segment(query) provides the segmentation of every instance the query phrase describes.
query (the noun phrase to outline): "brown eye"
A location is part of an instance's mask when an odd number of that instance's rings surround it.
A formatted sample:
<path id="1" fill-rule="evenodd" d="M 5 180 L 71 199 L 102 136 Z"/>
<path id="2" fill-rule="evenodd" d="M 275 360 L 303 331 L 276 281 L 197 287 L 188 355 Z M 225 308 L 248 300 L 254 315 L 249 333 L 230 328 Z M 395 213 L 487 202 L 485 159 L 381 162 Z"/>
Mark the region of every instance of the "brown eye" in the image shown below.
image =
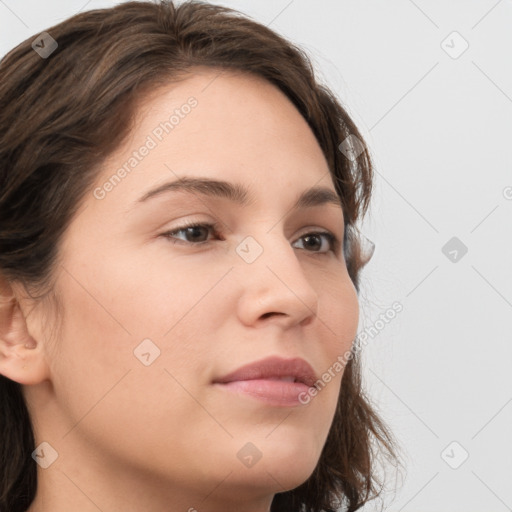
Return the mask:
<path id="1" fill-rule="evenodd" d="M 336 253 L 338 246 L 338 241 L 337 237 L 333 234 L 329 232 L 312 232 L 301 236 L 298 240 L 304 240 L 304 248 L 309 250 L 307 252 L 317 252 L 321 254 L 329 253 L 327 252 L 331 251 Z M 322 244 L 325 239 L 327 242 L 327 250 L 323 251 L 321 250 Z M 311 251 L 308 249 L 312 249 Z"/>
<path id="2" fill-rule="evenodd" d="M 191 223 L 177 228 L 171 231 L 162 234 L 161 236 L 168 238 L 174 243 L 182 243 L 195 245 L 199 245 L 208 242 L 208 233 L 213 232 L 216 236 L 218 233 L 215 224 L 203 223 Z M 185 240 L 181 240 L 175 236 L 181 233 L 185 235 Z"/>
<path id="3" fill-rule="evenodd" d="M 208 243 L 208 233 L 212 233 L 218 237 L 219 235 L 219 228 L 218 224 L 204 223 L 188 223 L 171 231 L 160 234 L 175 244 L 199 245 Z M 304 242 L 302 249 L 306 249 L 309 252 L 321 254 L 326 254 L 330 252 L 337 253 L 339 245 L 338 238 L 331 232 L 313 232 L 302 235 L 298 240 L 303 240 Z M 181 233 L 184 237 L 184 240 L 178 237 Z M 321 250 L 323 246 L 326 250 Z"/>

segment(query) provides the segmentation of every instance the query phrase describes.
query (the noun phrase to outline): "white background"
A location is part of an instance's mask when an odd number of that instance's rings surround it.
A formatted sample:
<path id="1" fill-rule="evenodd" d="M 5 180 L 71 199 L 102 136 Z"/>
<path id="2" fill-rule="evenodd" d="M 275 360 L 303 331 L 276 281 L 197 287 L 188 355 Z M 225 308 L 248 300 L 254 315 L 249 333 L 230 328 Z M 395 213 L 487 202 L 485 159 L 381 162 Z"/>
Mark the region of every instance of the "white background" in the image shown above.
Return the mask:
<path id="1" fill-rule="evenodd" d="M 376 166 L 376 183 L 373 207 L 361 231 L 376 245 L 375 254 L 364 271 L 361 295 L 362 320 L 360 330 L 378 326 L 365 348 L 365 381 L 371 395 L 401 443 L 407 470 L 396 493 L 386 497 L 386 509 L 395 512 L 500 512 L 512 509 L 512 380 L 511 376 L 512 260 L 512 2 L 508 0 L 453 1 L 303 0 L 230 0 L 214 2 L 241 10 L 302 46 L 312 57 L 319 74 L 341 98 L 369 144 Z M 111 6 L 115 2 L 75 0 L 1 0 L 0 5 L 0 54 L 79 11 Z M 451 262 L 441 248 L 455 236 L 469 249 L 465 255 L 451 253 Z M 383 327 L 375 322 L 397 300 L 404 310 Z M 467 451 L 468 457 L 456 470 L 449 466 L 459 465 Z M 465 40 L 469 46 L 460 56 Z"/>

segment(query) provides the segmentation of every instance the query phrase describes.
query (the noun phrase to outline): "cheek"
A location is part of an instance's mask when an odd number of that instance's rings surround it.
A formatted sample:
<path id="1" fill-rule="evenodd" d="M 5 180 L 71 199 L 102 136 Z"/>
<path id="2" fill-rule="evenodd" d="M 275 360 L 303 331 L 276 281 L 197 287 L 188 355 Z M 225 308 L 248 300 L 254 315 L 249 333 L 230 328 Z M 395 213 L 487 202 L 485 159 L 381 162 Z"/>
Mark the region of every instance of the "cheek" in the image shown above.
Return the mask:
<path id="1" fill-rule="evenodd" d="M 109 390 L 120 381 L 133 364 L 133 355 L 131 350 L 132 338 L 124 325 L 115 316 L 115 312 L 107 311 L 105 297 L 108 296 L 107 281 L 103 288 L 93 286 L 90 281 L 87 289 L 79 284 L 80 277 L 71 278 L 68 274 L 59 282 L 59 289 L 62 305 L 62 327 L 51 362 L 52 379 L 57 394 L 70 423 L 74 426 L 83 416 L 86 424 L 89 417 L 89 411 L 96 407 Z"/>
<path id="2" fill-rule="evenodd" d="M 138 281 L 127 279 L 115 280 L 111 272 L 108 279 L 89 281 L 87 292 L 72 277 L 64 277 L 59 284 L 59 290 L 64 303 L 62 328 L 52 364 L 52 377 L 64 419 L 58 423 L 59 435 L 63 436 L 71 431 L 68 440 L 83 438 L 103 451 L 120 459 L 129 455 L 134 464 L 151 466 L 151 460 L 164 466 L 166 462 L 162 461 L 163 447 L 186 458 L 190 455 L 182 445 L 182 440 L 189 436 L 194 439 L 200 438 L 200 427 L 209 419 L 191 396 L 199 395 L 200 384 L 198 377 L 205 375 L 212 358 L 208 353 L 208 339 L 202 327 L 207 321 L 194 306 L 198 301 L 199 288 L 180 294 L 180 300 L 176 300 L 179 287 L 170 287 L 163 281 L 152 283 L 150 279 L 144 293 L 136 293 Z M 109 312 L 101 305 L 109 303 Z M 116 438 L 116 445 L 112 446 L 112 438 Z"/>
<path id="3" fill-rule="evenodd" d="M 335 359 L 340 355 L 351 348 L 356 335 L 359 321 L 359 304 L 357 292 L 347 273 L 346 272 L 342 279 L 336 283 L 330 282 L 326 284 L 323 294 L 323 301 L 319 310 L 319 316 L 326 318 L 324 326 L 332 341 L 329 345 L 329 354 Z"/>
<path id="4" fill-rule="evenodd" d="M 338 399 L 344 368 L 349 359 L 350 354 L 357 332 L 359 320 L 359 303 L 356 290 L 347 274 L 341 283 L 335 286 L 331 283 L 326 285 L 322 301 L 319 308 L 318 317 L 324 335 L 322 344 L 324 348 L 322 362 L 318 367 L 320 378 L 318 384 L 319 390 L 318 395 L 314 396 L 314 401 L 319 403 L 324 415 L 329 413 L 333 415 Z"/>
<path id="5" fill-rule="evenodd" d="M 192 274 L 189 270 L 166 272 L 154 266 L 123 265 L 121 259 L 115 264 L 105 258 L 102 262 L 75 267 L 72 272 L 64 273 L 58 284 L 58 291 L 63 301 L 63 342 L 57 355 L 61 368 L 54 374 L 58 376 L 76 372 L 76 381 L 82 381 L 83 377 L 94 375 L 97 390 L 104 389 L 108 380 L 103 377 L 119 370 L 142 366 L 149 360 L 168 363 L 180 361 L 179 367 L 184 369 L 197 364 L 198 345 L 205 341 L 204 325 L 208 324 L 208 311 L 213 308 L 207 292 L 215 283 L 215 277 L 199 269 Z"/>
<path id="6" fill-rule="evenodd" d="M 119 264 L 105 266 L 105 272 L 108 276 L 110 292 L 115 299 L 113 306 L 134 339 L 154 338 L 166 341 L 178 330 L 185 334 L 189 328 L 192 336 L 197 326 L 197 317 L 206 316 L 212 307 L 211 300 L 213 295 L 219 300 L 216 286 L 229 267 L 213 269 L 192 256 L 188 258 L 171 257 L 163 241 L 158 241 L 153 248 L 156 254 L 148 257 L 144 251 L 131 251 L 127 248 L 116 260 L 126 259 L 126 253 L 132 254 L 124 267 Z"/>

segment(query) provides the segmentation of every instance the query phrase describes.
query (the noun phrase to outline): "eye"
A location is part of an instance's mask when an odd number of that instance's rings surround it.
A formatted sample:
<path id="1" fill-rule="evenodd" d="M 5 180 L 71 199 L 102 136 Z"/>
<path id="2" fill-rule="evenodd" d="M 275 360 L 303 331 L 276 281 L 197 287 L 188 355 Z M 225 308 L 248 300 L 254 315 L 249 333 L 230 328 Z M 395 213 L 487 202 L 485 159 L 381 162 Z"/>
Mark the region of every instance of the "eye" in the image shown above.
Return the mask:
<path id="1" fill-rule="evenodd" d="M 318 247 L 319 244 L 321 248 L 317 250 L 313 250 L 313 252 L 317 252 L 321 254 L 325 254 L 330 251 L 337 254 L 339 247 L 339 242 L 337 237 L 330 232 L 319 231 L 321 232 L 315 232 L 307 233 L 301 236 L 298 240 L 305 240 L 305 246 L 311 248 Z M 321 250 L 323 241 L 326 241 L 327 249 L 324 251 Z"/>
<path id="2" fill-rule="evenodd" d="M 215 223 L 196 223 L 192 222 L 186 224 L 171 231 L 163 233 L 160 235 L 170 240 L 174 244 L 199 245 L 208 243 L 208 234 L 212 233 L 218 238 L 220 234 L 220 226 Z M 309 252 L 323 254 L 330 252 L 337 254 L 340 243 L 338 238 L 332 233 L 328 231 L 314 231 L 303 234 L 298 240 L 304 242 L 302 249 L 313 249 Z M 179 233 L 185 236 L 185 240 L 178 238 Z"/>
<path id="3" fill-rule="evenodd" d="M 193 223 L 188 223 L 172 231 L 161 234 L 175 244 L 183 243 L 187 244 L 198 245 L 204 244 L 208 240 L 196 240 L 201 237 L 201 228 L 205 232 L 213 232 L 217 237 L 219 234 L 219 228 L 218 224 L 204 223 Z M 175 238 L 178 233 L 184 233 L 186 237 L 189 236 L 192 240 L 185 240 L 185 241 Z"/>

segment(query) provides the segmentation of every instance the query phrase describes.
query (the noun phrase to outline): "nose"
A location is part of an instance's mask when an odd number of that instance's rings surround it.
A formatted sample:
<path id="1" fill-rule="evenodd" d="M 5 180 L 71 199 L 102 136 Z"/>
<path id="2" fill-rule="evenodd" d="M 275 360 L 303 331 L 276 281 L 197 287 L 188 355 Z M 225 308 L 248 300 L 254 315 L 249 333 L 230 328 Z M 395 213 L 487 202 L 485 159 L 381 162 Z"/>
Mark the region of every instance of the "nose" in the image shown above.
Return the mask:
<path id="1" fill-rule="evenodd" d="M 310 324 L 316 316 L 318 311 L 318 295 L 304 271 L 303 265 L 297 256 L 296 250 L 284 236 L 274 233 L 270 235 L 263 235 L 257 239 L 265 242 L 260 245 L 261 254 L 250 264 L 243 260 L 238 262 L 237 269 L 242 291 L 238 304 L 238 316 L 245 325 L 252 325 L 274 323 L 286 329 L 296 325 L 306 326 Z M 253 239 L 251 250 L 256 250 L 253 246 L 259 244 Z"/>

